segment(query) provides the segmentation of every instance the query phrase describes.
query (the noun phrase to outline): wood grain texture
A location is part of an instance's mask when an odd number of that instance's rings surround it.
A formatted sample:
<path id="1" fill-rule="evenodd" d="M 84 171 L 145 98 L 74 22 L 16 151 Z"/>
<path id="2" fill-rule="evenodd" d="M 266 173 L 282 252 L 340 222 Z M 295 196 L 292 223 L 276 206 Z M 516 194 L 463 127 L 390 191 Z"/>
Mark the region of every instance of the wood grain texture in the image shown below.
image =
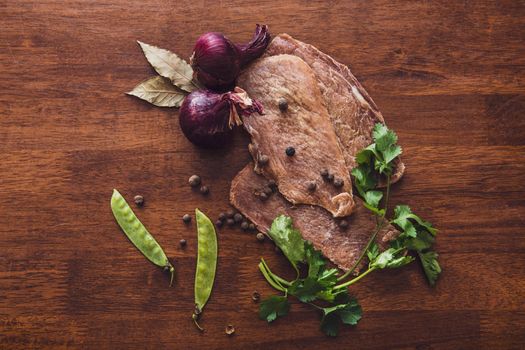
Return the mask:
<path id="1" fill-rule="evenodd" d="M 0 330 L 0 349 L 203 349 L 322 349 L 522 349 L 525 345 L 525 3 L 521 1 L 239 1 L 138 1 L 134 0 L 60 1 L 26 1 L 4 0 L 0 2 Z M 168 48 L 187 58 L 198 35 L 209 30 L 226 32 L 233 40 L 248 40 L 256 23 L 268 23 L 273 33 L 285 32 L 314 45 L 349 66 L 375 100 L 405 148 L 406 177 L 393 188 L 392 202 L 408 204 L 440 229 L 437 246 L 444 272 L 435 290 L 427 286 L 417 263 L 399 271 L 373 274 L 352 290 L 363 305 L 364 317 L 357 327 L 344 329 L 337 339 L 326 338 L 319 331 L 316 311 L 295 303 L 289 316 L 270 325 L 257 319 L 257 306 L 250 297 L 255 289 L 265 296 L 272 292 L 256 270 L 261 255 L 279 272 L 290 273 L 283 258 L 276 254 L 271 243 L 260 244 L 253 236 L 231 228 L 219 231 L 219 260 L 216 285 L 202 321 L 208 332 L 200 335 L 191 324 L 196 238 L 194 224 L 184 225 L 180 217 L 198 207 L 215 218 L 226 207 L 230 180 L 249 160 L 246 135 L 238 131 L 231 146 L 219 151 L 196 150 L 180 133 L 176 110 L 156 108 L 123 94 L 152 73 L 135 40 Z M 174 260 L 178 272 L 174 288 L 168 288 L 168 277 L 145 260 L 129 243 L 112 218 L 109 203 L 112 189 L 117 187 L 128 200 L 141 193 L 147 204 L 137 214 Z M 212 192 L 206 198 L 188 189 L 187 177 L 199 173 Z M 233 323 L 238 331 L 232 338 L 223 334 L 226 323 Z M 189 241 L 186 250 L 177 246 L 181 237 Z"/>

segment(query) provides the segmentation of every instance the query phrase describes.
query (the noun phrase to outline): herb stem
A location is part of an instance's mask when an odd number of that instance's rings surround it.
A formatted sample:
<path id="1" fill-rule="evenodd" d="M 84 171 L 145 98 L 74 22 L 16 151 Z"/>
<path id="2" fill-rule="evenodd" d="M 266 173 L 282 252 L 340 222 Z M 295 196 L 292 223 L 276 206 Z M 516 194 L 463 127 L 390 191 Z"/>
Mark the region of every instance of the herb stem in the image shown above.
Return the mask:
<path id="1" fill-rule="evenodd" d="M 282 292 L 285 292 L 286 290 L 285 288 L 273 279 L 265 268 L 265 267 L 262 261 L 260 264 L 259 262 L 259 269 L 267 281 L 273 288 Z"/>
<path id="2" fill-rule="evenodd" d="M 372 243 L 374 242 L 377 235 L 382 228 L 385 222 L 385 217 L 388 209 L 388 205 L 390 189 L 390 175 L 387 175 L 387 181 L 385 201 L 385 208 L 383 213 L 380 218 L 381 220 L 376 224 L 376 228 L 374 232 L 368 241 L 367 244 L 361 253 L 361 254 L 350 270 L 349 270 L 336 280 L 341 281 L 347 278 L 351 274 L 352 274 L 361 262 L 365 256 Z M 377 221 L 377 215 L 376 218 Z"/>
<path id="3" fill-rule="evenodd" d="M 264 259 L 261 259 L 261 262 L 264 266 L 266 270 L 275 281 L 279 282 L 279 283 L 288 287 L 291 286 L 292 283 L 284 279 L 272 272 L 268 265 L 267 264 Z"/>
<path id="4" fill-rule="evenodd" d="M 337 286 L 333 287 L 334 291 L 336 289 L 339 289 L 347 287 L 357 282 L 376 269 L 375 267 L 371 267 L 373 268 L 368 268 L 366 271 L 355 278 Z"/>

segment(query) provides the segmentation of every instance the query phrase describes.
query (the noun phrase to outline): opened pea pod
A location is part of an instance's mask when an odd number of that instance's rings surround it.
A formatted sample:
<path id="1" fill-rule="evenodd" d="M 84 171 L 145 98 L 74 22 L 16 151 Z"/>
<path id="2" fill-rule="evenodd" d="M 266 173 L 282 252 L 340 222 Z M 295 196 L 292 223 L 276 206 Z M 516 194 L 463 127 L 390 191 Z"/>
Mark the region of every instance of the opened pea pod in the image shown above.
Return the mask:
<path id="1" fill-rule="evenodd" d="M 209 218 L 198 209 L 195 209 L 196 215 L 198 242 L 198 253 L 196 269 L 194 290 L 195 298 L 195 309 L 192 318 L 195 324 L 200 331 L 205 330 L 199 325 L 198 321 L 201 315 L 203 309 L 210 297 L 214 282 L 216 270 L 218 249 L 217 244 L 217 238 L 214 226 Z"/>
<path id="2" fill-rule="evenodd" d="M 171 275 L 170 286 L 172 285 L 174 276 L 174 267 L 169 261 L 165 253 L 159 244 L 139 220 L 121 194 L 115 189 L 114 189 L 111 201 L 111 208 L 117 222 L 131 242 L 141 251 L 144 256 L 154 264 L 169 271 Z"/>

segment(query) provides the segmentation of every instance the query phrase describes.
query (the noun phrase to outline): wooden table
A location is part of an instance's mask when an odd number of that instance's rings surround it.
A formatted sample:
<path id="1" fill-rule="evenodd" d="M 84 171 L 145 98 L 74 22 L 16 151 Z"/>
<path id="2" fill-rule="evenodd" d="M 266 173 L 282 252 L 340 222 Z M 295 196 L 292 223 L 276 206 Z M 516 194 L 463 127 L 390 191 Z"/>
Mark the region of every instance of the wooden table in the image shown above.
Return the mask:
<path id="1" fill-rule="evenodd" d="M 523 1 L 261 1 L 26 1 L 2 0 L 0 10 L 0 349 L 44 349 L 49 348 L 116 349 L 166 348 L 171 349 L 517 349 L 525 347 L 525 5 Z M 444 272 L 436 288 L 428 288 L 419 266 L 373 274 L 352 290 L 364 308 L 364 317 L 356 328 L 345 328 L 335 340 L 319 333 L 319 316 L 313 309 L 293 303 L 291 315 L 270 325 L 258 319 L 251 293 L 257 289 L 264 297 L 272 293 L 256 268 L 261 255 L 280 271 L 287 272 L 285 259 L 274 253 L 273 243 L 258 243 L 254 236 L 233 228 L 219 231 L 220 254 L 216 284 L 202 321 L 207 330 L 203 335 L 196 331 L 191 321 L 196 245 L 195 225 L 185 226 L 180 217 L 198 207 L 214 218 L 227 207 L 230 180 L 249 160 L 247 136 L 238 130 L 231 148 L 209 152 L 195 148 L 180 133 L 177 110 L 156 108 L 122 93 L 153 73 L 134 40 L 139 40 L 170 49 L 187 58 L 199 33 L 221 30 L 235 40 L 248 41 L 255 23 L 269 23 L 272 33 L 285 32 L 313 44 L 350 67 L 376 101 L 403 144 L 407 175 L 393 190 L 392 203 L 406 203 L 440 229 L 437 247 Z M 174 288 L 168 288 L 168 277 L 148 262 L 130 244 L 114 222 L 108 203 L 113 188 L 118 188 L 128 200 L 141 193 L 147 204 L 136 213 L 176 261 L 177 276 Z M 212 191 L 207 198 L 191 191 L 186 182 L 191 174 L 199 174 Z M 236 334 L 229 338 L 223 331 L 227 323 L 235 324 Z M 182 237 L 189 242 L 185 250 L 178 247 Z"/>

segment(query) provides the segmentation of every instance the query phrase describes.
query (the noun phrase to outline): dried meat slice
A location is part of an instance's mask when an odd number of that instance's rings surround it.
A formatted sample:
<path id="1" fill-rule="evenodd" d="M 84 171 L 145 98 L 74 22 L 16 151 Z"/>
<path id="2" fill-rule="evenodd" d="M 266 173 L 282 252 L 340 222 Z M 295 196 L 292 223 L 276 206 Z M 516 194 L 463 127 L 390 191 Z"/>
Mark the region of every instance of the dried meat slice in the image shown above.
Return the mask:
<path id="1" fill-rule="evenodd" d="M 264 56 L 272 56 L 286 54 L 294 55 L 301 58 L 311 67 L 315 74 L 333 125 L 349 171 L 356 167 L 355 156 L 358 151 L 373 143 L 372 136 L 372 129 L 376 123 L 385 123 L 383 116 L 372 99 L 347 66 L 338 62 L 328 55 L 320 51 L 313 46 L 295 39 L 287 34 L 280 34 L 272 40 Z M 392 183 L 396 182 L 403 174 L 405 167 L 401 161 L 396 160 L 395 168 L 391 179 Z"/>
<path id="2" fill-rule="evenodd" d="M 311 204 L 325 208 L 336 218 L 350 215 L 354 207 L 351 180 L 345 161 L 321 94 L 316 77 L 312 69 L 299 57 L 291 55 L 278 55 L 257 60 L 238 78 L 238 85 L 246 90 L 251 97 L 258 100 L 264 107 L 264 115 L 243 116 L 244 127 L 251 136 L 250 152 L 256 163 L 255 171 L 277 182 L 280 191 L 292 204 Z M 335 178 L 329 182 L 320 175 L 324 168 Z"/>
<path id="3" fill-rule="evenodd" d="M 365 247 L 376 226 L 375 218 L 373 214 L 363 206 L 361 200 L 357 199 L 354 213 L 346 219 L 349 224 L 347 228 L 341 228 L 338 224 L 338 219 L 334 219 L 329 212 L 318 206 L 302 205 L 294 206 L 279 193 L 273 193 L 266 199 L 261 199 L 260 195 L 268 185 L 268 180 L 253 171 L 253 165 L 249 164 L 238 173 L 232 182 L 230 193 L 230 201 L 238 210 L 254 223 L 261 232 L 267 232 L 274 218 L 282 214 L 289 216 L 293 219 L 294 226 L 299 229 L 304 239 L 308 240 L 330 260 L 344 270 L 350 269 L 356 261 Z M 397 236 L 399 232 L 388 224 L 378 234 L 375 241 L 384 249 L 388 242 Z"/>

